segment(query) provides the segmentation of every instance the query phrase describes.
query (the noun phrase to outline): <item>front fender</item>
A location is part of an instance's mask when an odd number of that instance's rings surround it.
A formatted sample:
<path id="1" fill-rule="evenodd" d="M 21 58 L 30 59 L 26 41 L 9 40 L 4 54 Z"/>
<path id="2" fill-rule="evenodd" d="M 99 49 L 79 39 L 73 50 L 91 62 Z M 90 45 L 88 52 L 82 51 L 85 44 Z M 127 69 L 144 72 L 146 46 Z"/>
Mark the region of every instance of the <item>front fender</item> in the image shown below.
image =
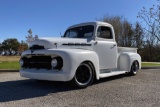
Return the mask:
<path id="1" fill-rule="evenodd" d="M 70 74 L 68 78 L 71 80 L 74 76 L 77 69 L 82 62 L 86 61 L 90 61 L 93 65 L 94 66 L 97 79 L 99 79 L 99 60 L 98 56 L 94 51 L 81 49 L 46 49 L 42 50 L 35 50 L 32 54 L 30 50 L 26 51 L 23 54 L 22 52 L 22 57 L 26 55 L 27 54 L 45 55 L 51 55 L 53 57 L 60 56 L 63 60 L 63 64 L 62 71 L 66 73 L 69 73 Z"/>
<path id="2" fill-rule="evenodd" d="M 63 69 L 64 71 L 69 72 L 71 73 L 71 77 L 73 78 L 75 74 L 77 69 L 82 62 L 87 61 L 91 62 L 93 65 L 94 66 L 97 79 L 99 79 L 99 59 L 97 54 L 93 51 L 88 50 L 76 49 L 69 49 L 65 50 L 61 50 L 61 52 L 59 51 L 60 52 L 56 54 L 60 55 L 63 59 L 63 66 L 64 64 Z"/>

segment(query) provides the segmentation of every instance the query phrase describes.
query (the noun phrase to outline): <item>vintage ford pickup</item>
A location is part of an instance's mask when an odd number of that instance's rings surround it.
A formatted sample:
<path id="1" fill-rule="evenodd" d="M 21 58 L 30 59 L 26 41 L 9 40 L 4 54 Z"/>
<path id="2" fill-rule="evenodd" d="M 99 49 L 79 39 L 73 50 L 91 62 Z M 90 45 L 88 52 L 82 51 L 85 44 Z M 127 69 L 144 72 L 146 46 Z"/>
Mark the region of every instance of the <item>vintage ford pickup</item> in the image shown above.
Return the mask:
<path id="1" fill-rule="evenodd" d="M 19 60 L 21 67 L 20 71 L 20 75 L 23 77 L 40 80 L 59 81 L 70 81 L 80 88 L 84 88 L 91 84 L 94 79 L 100 80 L 98 79 L 102 78 L 122 74 L 136 75 L 138 71 L 141 67 L 141 58 L 139 54 L 137 54 L 137 48 L 117 47 L 117 44 L 115 40 L 115 36 L 113 26 L 107 23 L 96 21 L 97 22 L 92 22 L 77 24 L 70 27 L 65 32 L 63 37 L 59 38 L 37 38 L 29 44 L 30 49 L 22 53 L 20 61 Z"/>

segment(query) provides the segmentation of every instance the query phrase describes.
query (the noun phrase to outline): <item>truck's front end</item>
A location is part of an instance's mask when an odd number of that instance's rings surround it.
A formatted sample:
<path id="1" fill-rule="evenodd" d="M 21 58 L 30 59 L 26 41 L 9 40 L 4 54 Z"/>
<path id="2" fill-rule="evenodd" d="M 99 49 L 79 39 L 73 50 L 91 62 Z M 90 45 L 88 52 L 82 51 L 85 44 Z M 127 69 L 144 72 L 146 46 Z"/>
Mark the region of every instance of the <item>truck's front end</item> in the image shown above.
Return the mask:
<path id="1" fill-rule="evenodd" d="M 94 40 L 93 40 L 95 28 L 95 23 L 88 23 L 84 24 L 73 26 L 67 29 L 67 30 L 62 38 L 37 38 L 29 44 L 29 50 L 26 51 L 22 53 L 21 57 L 20 62 L 21 67 L 20 74 L 23 77 L 34 79 L 42 80 L 61 81 L 68 81 L 72 80 L 78 67 L 83 61 L 88 60 L 86 59 L 91 60 L 95 59 L 93 55 L 93 50 L 92 52 L 95 42 Z"/>
<path id="2" fill-rule="evenodd" d="M 68 28 L 62 38 L 37 38 L 29 44 L 30 49 L 22 53 L 20 61 L 21 68 L 20 73 L 21 76 L 33 79 L 43 80 L 58 81 L 68 81 L 72 80 L 75 85 L 82 88 L 86 87 L 92 83 L 95 77 L 98 79 L 111 76 L 128 73 L 132 75 L 136 75 L 138 71 L 141 67 L 141 56 L 136 52 L 132 52 L 136 49 L 124 48 L 117 48 L 117 44 L 115 40 L 115 36 L 113 26 L 107 23 L 103 22 L 91 22 L 85 23 L 75 25 Z"/>

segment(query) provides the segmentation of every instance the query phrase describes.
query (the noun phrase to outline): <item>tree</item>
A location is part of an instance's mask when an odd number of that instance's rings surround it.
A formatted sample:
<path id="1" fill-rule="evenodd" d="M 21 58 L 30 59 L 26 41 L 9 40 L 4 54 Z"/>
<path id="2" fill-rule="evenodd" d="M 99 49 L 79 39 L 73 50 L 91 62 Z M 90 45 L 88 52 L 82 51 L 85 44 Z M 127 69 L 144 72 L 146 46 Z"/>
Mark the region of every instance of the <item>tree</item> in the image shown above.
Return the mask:
<path id="1" fill-rule="evenodd" d="M 19 46 L 19 43 L 17 39 L 13 38 L 9 39 L 7 39 L 2 42 L 2 46 L 3 44 L 2 48 L 5 50 L 12 51 L 12 50 L 17 51 Z"/>
<path id="2" fill-rule="evenodd" d="M 32 30 L 30 28 L 28 31 L 29 35 L 25 37 L 28 39 L 26 40 L 29 44 L 36 39 L 38 39 L 38 35 L 35 35 L 35 37 L 32 36 Z"/>
<path id="3" fill-rule="evenodd" d="M 26 35 L 27 41 L 28 42 L 35 40 L 34 39 L 32 35 L 32 30 L 30 29 L 29 28 L 28 33 L 29 33 L 27 37 Z"/>
<path id="4" fill-rule="evenodd" d="M 121 30 L 122 25 L 121 24 L 123 17 L 119 16 L 116 16 L 104 15 L 105 16 L 99 19 L 96 19 L 102 21 L 109 23 L 114 27 L 115 35 L 116 35 L 115 38 L 118 44 L 120 44 L 121 43 L 120 38 L 121 34 L 120 33 L 122 29 Z"/>
<path id="5" fill-rule="evenodd" d="M 18 48 L 18 52 L 22 52 L 28 49 L 28 46 L 26 42 L 22 40 Z"/>
<path id="6" fill-rule="evenodd" d="M 119 46 L 132 47 L 134 43 L 135 39 L 134 38 L 134 32 L 133 25 L 124 18 L 125 17 L 119 16 L 113 16 L 105 15 L 104 17 L 99 19 L 101 21 L 103 21 L 111 24 L 114 28 L 115 34 L 115 38 L 118 45 Z"/>
<path id="7" fill-rule="evenodd" d="M 141 49 L 144 44 L 144 32 L 142 27 L 140 23 L 138 22 L 136 22 L 134 30 L 134 39 L 135 39 L 134 43 L 134 47 L 138 47 L 136 48 Z"/>
<path id="8" fill-rule="evenodd" d="M 144 25 L 145 24 L 144 30 L 146 30 L 149 34 L 150 32 L 150 35 L 155 37 L 159 43 L 160 41 L 160 0 L 157 0 L 158 4 L 157 5 L 153 5 L 152 7 L 148 9 L 144 7 L 143 7 L 141 11 L 139 12 L 137 17 L 140 18 L 144 23 L 145 21 Z"/>
<path id="9" fill-rule="evenodd" d="M 132 47 L 133 45 L 134 37 L 133 33 L 134 35 L 133 27 L 132 29 L 132 24 L 125 19 L 124 19 L 121 24 L 122 24 L 122 26 L 121 30 L 122 28 L 121 33 L 121 42 L 120 46 L 128 47 Z"/>
<path id="10" fill-rule="evenodd" d="M 2 49 L 2 43 L 0 41 L 0 52 Z"/>
<path id="11" fill-rule="evenodd" d="M 32 35 L 32 29 L 29 29 L 28 31 L 29 35 L 33 36 Z"/>
<path id="12" fill-rule="evenodd" d="M 143 28 L 145 33 L 145 43 L 141 52 L 142 59 L 146 61 L 160 61 L 160 53 L 159 55 L 160 51 L 160 0 L 157 0 L 157 4 L 152 6 L 151 8 L 147 8 L 143 7 L 140 12 L 139 12 L 137 17 L 142 20 L 143 24 L 144 24 Z"/>

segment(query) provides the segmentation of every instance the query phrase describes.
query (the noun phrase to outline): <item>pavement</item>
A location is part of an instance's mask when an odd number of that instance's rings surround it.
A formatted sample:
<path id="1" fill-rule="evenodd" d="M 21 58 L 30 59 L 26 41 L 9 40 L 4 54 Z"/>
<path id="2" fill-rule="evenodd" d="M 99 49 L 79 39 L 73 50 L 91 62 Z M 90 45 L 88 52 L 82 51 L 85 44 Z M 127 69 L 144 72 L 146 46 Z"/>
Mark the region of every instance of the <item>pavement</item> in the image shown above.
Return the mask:
<path id="1" fill-rule="evenodd" d="M 64 82 L 58 82 L 40 81 L 29 79 L 24 78 L 20 77 L 19 72 L 0 72 L 0 107 L 82 107 L 80 106 L 87 107 L 159 107 L 160 103 L 160 69 L 141 69 L 136 76 L 132 76 L 122 75 L 111 77 L 98 80 L 100 81 L 95 81 L 92 85 L 84 89 L 77 89 L 73 87 L 68 83 Z"/>

